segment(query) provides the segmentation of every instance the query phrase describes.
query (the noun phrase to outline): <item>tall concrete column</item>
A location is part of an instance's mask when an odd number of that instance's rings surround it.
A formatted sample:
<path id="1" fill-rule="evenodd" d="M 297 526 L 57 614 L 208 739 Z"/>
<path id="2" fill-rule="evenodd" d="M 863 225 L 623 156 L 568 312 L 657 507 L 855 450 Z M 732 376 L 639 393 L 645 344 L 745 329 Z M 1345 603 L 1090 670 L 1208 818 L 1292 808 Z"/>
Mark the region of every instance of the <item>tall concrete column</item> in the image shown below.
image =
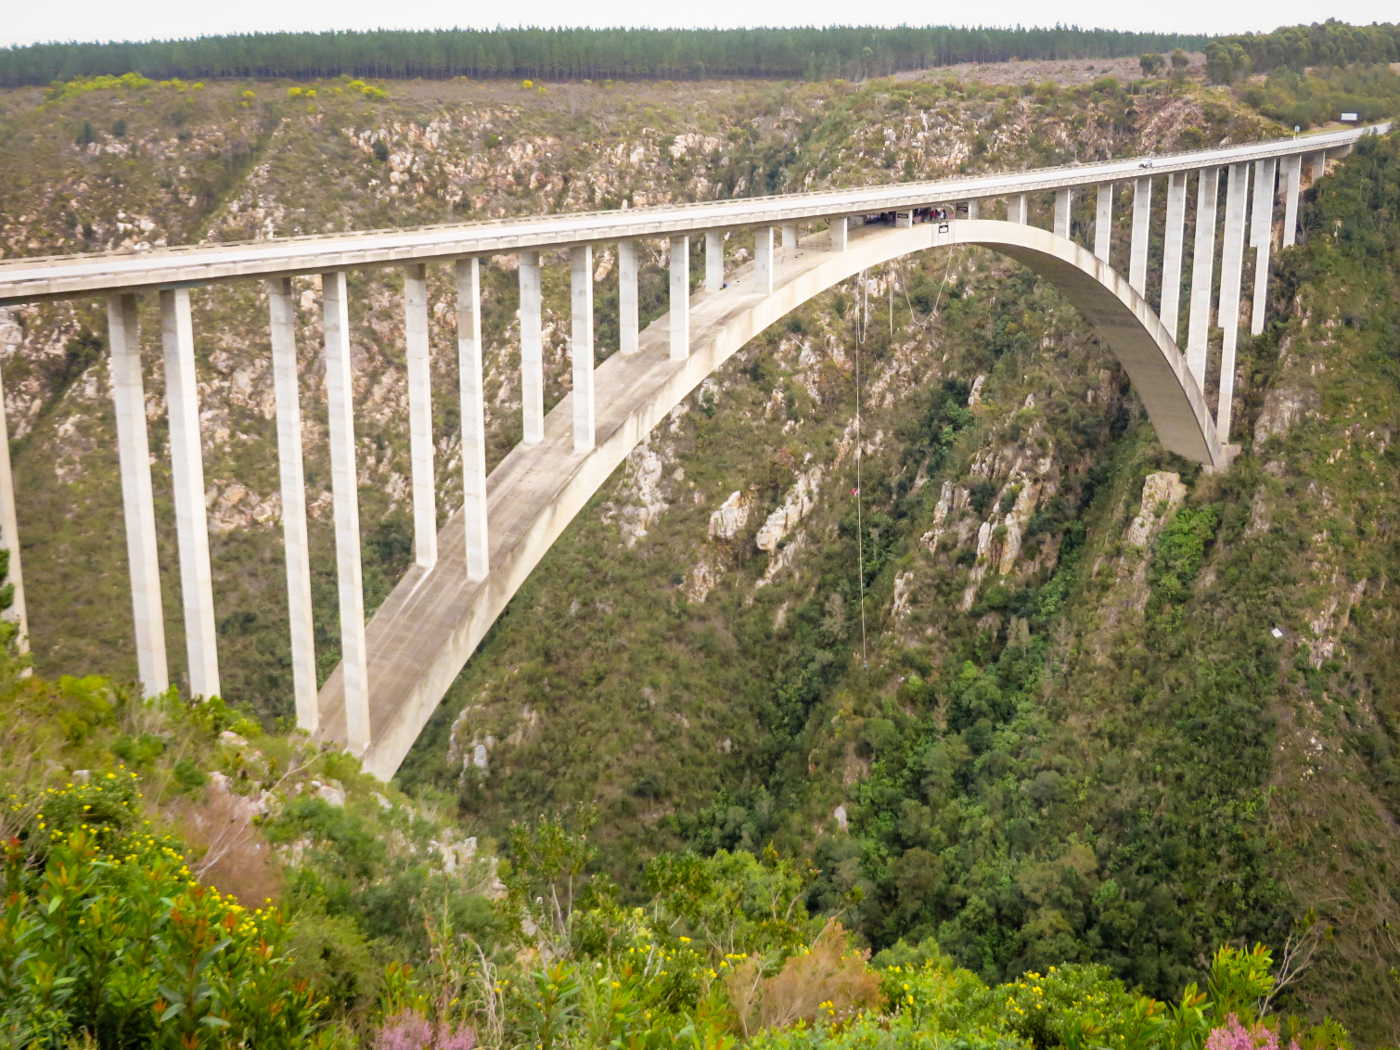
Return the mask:
<path id="1" fill-rule="evenodd" d="M 571 315 L 572 327 L 571 348 L 574 451 L 579 454 L 593 451 L 595 443 L 593 262 L 591 245 L 571 248 Z"/>
<path id="2" fill-rule="evenodd" d="M 0 383 L 0 548 L 8 552 L 8 562 L 5 580 L 12 588 L 11 604 L 4 612 L 4 617 L 16 624 L 17 631 L 15 642 L 16 649 L 21 652 L 29 652 L 28 626 L 12 469 L 9 448 L 8 426 L 5 412 L 3 383 Z"/>
<path id="3" fill-rule="evenodd" d="M 1055 199 L 1054 224 L 1054 231 L 1057 236 L 1069 239 L 1071 235 L 1071 219 L 1074 193 L 1072 188 L 1066 187 L 1056 190 Z"/>
<path id="4" fill-rule="evenodd" d="M 204 479 L 190 302 L 187 288 L 161 290 L 160 300 L 174 494 L 190 691 L 194 696 L 211 697 L 220 693 Z"/>
<path id="5" fill-rule="evenodd" d="M 268 279 L 270 327 L 276 413 L 294 697 L 298 726 L 313 734 L 319 729 L 314 629 L 302 444 L 302 420 L 299 402 L 298 366 L 295 339 L 295 316 L 290 277 Z"/>
<path id="6" fill-rule="evenodd" d="M 1307 156 L 1308 178 L 1309 185 L 1315 185 L 1326 173 L 1326 151 L 1318 151 Z"/>
<path id="7" fill-rule="evenodd" d="M 353 385 L 346 278 L 343 272 L 324 273 L 322 297 L 334 517 L 347 743 L 354 754 L 362 755 L 371 743 L 371 731 L 358 502 L 358 486 L 353 425 Z"/>
<path id="8" fill-rule="evenodd" d="M 138 302 L 134 294 L 112 295 L 107 300 L 111 368 L 134 622 L 138 672 L 144 695 L 150 697 L 167 691 L 169 683 L 155 523 L 146 414 L 139 343 Z"/>
<path id="9" fill-rule="evenodd" d="M 619 287 L 619 352 L 630 355 L 639 351 L 638 277 L 637 244 L 636 240 L 625 240 L 618 243 Z"/>
<path id="10" fill-rule="evenodd" d="M 1242 271 L 1246 232 L 1246 213 L 1248 194 L 1248 162 L 1229 165 L 1218 321 L 1223 331 L 1219 395 L 1216 426 L 1219 439 L 1223 442 L 1229 441 L 1238 335 Z"/>
<path id="11" fill-rule="evenodd" d="M 843 216 L 831 219 L 829 225 L 830 248 L 834 251 L 843 252 L 847 250 L 849 229 L 849 219 Z"/>
<path id="12" fill-rule="evenodd" d="M 455 262 L 456 294 L 458 326 L 458 347 L 465 555 L 468 580 L 483 580 L 489 572 L 485 422 L 485 394 L 483 380 L 483 347 L 481 332 L 479 260 L 473 257 Z"/>
<path id="13" fill-rule="evenodd" d="M 796 223 L 786 223 L 781 226 L 781 245 L 784 250 L 795 249 L 798 245 L 798 227 Z"/>
<path id="14" fill-rule="evenodd" d="M 1188 368 L 1203 390 L 1205 384 L 1213 284 L 1217 202 L 1220 170 L 1217 166 L 1201 169 L 1198 175 L 1194 249 L 1191 279 L 1191 301 L 1188 334 L 1187 358 Z"/>
<path id="15" fill-rule="evenodd" d="M 1296 154 L 1282 159 L 1281 180 L 1284 184 L 1285 212 L 1281 243 L 1281 247 L 1293 246 L 1296 242 L 1298 213 L 1300 200 L 1302 156 Z"/>
<path id="16" fill-rule="evenodd" d="M 1256 250 L 1254 291 L 1251 315 L 1251 335 L 1262 334 L 1265 320 L 1270 262 L 1277 162 L 1274 158 L 1256 162 L 1256 169 L 1253 222 L 1253 234 Z"/>
<path id="17" fill-rule="evenodd" d="M 431 568 L 437 560 L 437 524 L 432 421 L 430 357 L 426 264 L 411 264 L 405 268 L 405 288 L 404 295 L 407 372 L 410 418 L 411 479 L 414 509 L 415 537 L 415 561 L 420 567 Z"/>
<path id="18" fill-rule="evenodd" d="M 968 218 L 972 220 L 978 219 L 980 215 L 980 201 L 975 199 L 968 202 L 967 207 Z"/>
<path id="19" fill-rule="evenodd" d="M 1134 189 L 1133 222 L 1130 249 L 1130 265 L 1129 284 L 1140 295 L 1145 296 L 1150 236 L 1151 192 L 1152 177 L 1140 177 L 1135 180 Z"/>
<path id="20" fill-rule="evenodd" d="M 1173 172 L 1168 177 L 1162 284 L 1160 302 L 1159 317 L 1174 341 L 1177 337 L 1181 282 L 1186 202 L 1187 172 Z"/>
<path id="21" fill-rule="evenodd" d="M 772 293 L 774 273 L 774 239 L 772 226 L 760 226 L 755 231 L 755 273 L 756 291 L 760 294 L 767 295 Z"/>
<path id="22" fill-rule="evenodd" d="M 520 251 L 518 262 L 519 271 L 523 434 L 522 443 L 526 445 L 539 444 L 544 438 L 542 312 L 540 256 L 538 250 Z"/>
<path id="23" fill-rule="evenodd" d="M 1026 224 L 1028 220 L 1028 199 L 1026 193 L 1007 198 L 1007 221 L 1015 223 Z"/>
<path id="24" fill-rule="evenodd" d="M 1098 184 L 1094 242 L 1094 256 L 1106 263 L 1110 262 L 1112 226 L 1112 212 L 1114 185 L 1111 181 Z"/>
<path id="25" fill-rule="evenodd" d="M 704 288 L 708 291 L 719 291 L 724 283 L 724 235 L 722 231 L 710 230 L 705 233 L 705 279 Z"/>
<path id="26" fill-rule="evenodd" d="M 670 359 L 683 361 L 690 354 L 689 307 L 689 236 L 673 236 L 670 241 L 670 284 L 669 293 L 670 341 Z"/>

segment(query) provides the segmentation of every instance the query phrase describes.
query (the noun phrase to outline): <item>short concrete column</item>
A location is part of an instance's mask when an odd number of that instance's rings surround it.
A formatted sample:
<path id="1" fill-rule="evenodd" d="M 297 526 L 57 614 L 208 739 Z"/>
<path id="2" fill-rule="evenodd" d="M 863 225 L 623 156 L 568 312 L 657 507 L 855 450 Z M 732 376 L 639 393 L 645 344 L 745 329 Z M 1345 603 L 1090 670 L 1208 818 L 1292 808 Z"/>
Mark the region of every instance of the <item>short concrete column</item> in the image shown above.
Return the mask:
<path id="1" fill-rule="evenodd" d="M 595 441 L 593 260 L 591 246 L 577 246 L 570 250 L 571 278 L 571 343 L 573 426 L 574 449 L 577 454 L 593 451 Z"/>
<path id="2" fill-rule="evenodd" d="M 276 414 L 294 698 L 298 726 L 313 735 L 319 728 L 315 645 L 303 457 L 294 307 L 291 278 L 280 277 L 267 280 Z"/>
<path id="3" fill-rule="evenodd" d="M 1160 302 L 1159 317 L 1173 340 L 1177 340 L 1186 204 L 1187 172 L 1172 172 L 1168 177 L 1166 217 L 1163 262 L 1163 272 Z"/>
<path id="4" fill-rule="evenodd" d="M 784 250 L 795 249 L 798 245 L 798 227 L 796 223 L 786 223 L 781 225 L 781 245 Z"/>
<path id="5" fill-rule="evenodd" d="M 713 292 L 721 289 L 724 283 L 724 235 L 722 231 L 712 230 L 705 233 L 705 290 Z"/>
<path id="6" fill-rule="evenodd" d="M 1223 335 L 1216 429 L 1220 441 L 1229 442 L 1238 336 L 1242 272 L 1246 233 L 1246 215 L 1248 195 L 1248 162 L 1229 165 L 1218 319 Z"/>
<path id="7" fill-rule="evenodd" d="M 1130 246 L 1130 263 L 1129 284 L 1140 295 L 1145 296 L 1150 237 L 1151 193 L 1152 177 L 1140 177 L 1135 180 L 1134 187 L 1133 222 Z"/>
<path id="8" fill-rule="evenodd" d="M 1203 390 L 1205 385 L 1213 285 L 1216 217 L 1220 170 L 1217 166 L 1201 169 L 1198 175 L 1194 249 L 1191 279 L 1191 299 L 1188 329 L 1187 362 L 1190 371 Z"/>
<path id="9" fill-rule="evenodd" d="M 1281 242 L 1281 247 L 1293 246 L 1296 242 L 1301 185 L 1302 156 L 1296 154 L 1282 159 L 1281 180 L 1284 185 L 1285 214 Z"/>
<path id="10" fill-rule="evenodd" d="M 347 742 L 352 753 L 362 755 L 371 744 L 368 667 L 365 626 L 353 411 L 353 386 L 346 278 L 343 272 L 324 273 L 322 298 L 334 522 L 335 526 L 341 648 Z"/>
<path id="11" fill-rule="evenodd" d="M 683 361 L 690 354 L 689 307 L 689 236 L 673 236 L 670 241 L 670 284 L 669 293 L 670 343 L 670 359 Z"/>
<path id="12" fill-rule="evenodd" d="M 832 251 L 843 252 L 848 249 L 849 219 L 843 216 L 829 220 L 829 231 L 830 247 Z"/>
<path id="13" fill-rule="evenodd" d="M 29 651 L 28 626 L 11 461 L 10 457 L 8 427 L 5 413 L 3 383 L 0 383 L 0 548 L 8 552 L 8 562 L 5 580 L 12 588 L 11 604 L 4 612 L 4 617 L 16 625 L 15 648 L 21 652 Z"/>
<path id="14" fill-rule="evenodd" d="M 1253 227 L 1256 250 L 1254 291 L 1251 315 L 1251 334 L 1257 335 L 1262 333 L 1265 321 L 1270 263 L 1277 163 L 1275 157 L 1256 162 Z"/>
<path id="15" fill-rule="evenodd" d="M 1113 182 L 1104 182 L 1097 187 L 1097 201 L 1094 240 L 1094 256 L 1105 263 L 1110 263 L 1112 227 L 1112 215 L 1114 188 Z"/>
<path id="16" fill-rule="evenodd" d="M 469 258 L 455 262 L 459 378 L 465 555 L 468 580 L 479 581 L 489 573 L 488 517 L 485 424 L 485 394 L 483 380 L 483 348 L 481 330 L 479 259 Z"/>
<path id="17" fill-rule="evenodd" d="M 1028 220 L 1028 198 L 1025 193 L 1007 198 L 1007 222 L 1026 224 Z"/>
<path id="18" fill-rule="evenodd" d="M 774 239 L 772 226 L 762 226 L 755 229 L 755 267 L 754 271 L 756 287 L 755 291 L 759 294 L 768 295 L 772 293 L 774 274 Z"/>
<path id="19" fill-rule="evenodd" d="M 167 691 L 169 683 L 151 477 L 146 410 L 139 343 L 138 302 L 134 294 L 112 295 L 107 300 L 111 371 L 123 499 L 123 507 L 133 607 L 138 673 L 144 695 L 150 697 Z"/>
<path id="20" fill-rule="evenodd" d="M 432 425 L 431 382 L 426 265 L 417 263 L 406 266 L 404 299 L 408 394 L 409 398 L 411 475 L 415 529 L 415 561 L 420 567 L 431 568 L 437 560 L 437 519 L 435 501 L 436 495 Z"/>
<path id="21" fill-rule="evenodd" d="M 1057 236 L 1067 239 L 1071 238 L 1071 223 L 1074 192 L 1072 188 L 1065 187 L 1056 190 L 1055 197 L 1054 226 L 1054 232 Z"/>
<path id="22" fill-rule="evenodd" d="M 637 242 L 633 240 L 623 240 L 618 245 L 619 287 L 619 352 L 630 355 L 639 351 L 638 270 Z"/>
<path id="23" fill-rule="evenodd" d="M 189 294 L 187 288 L 161 290 L 160 299 L 173 481 L 190 692 L 195 696 L 210 697 L 220 694 L 215 619 L 214 615 L 197 387 Z"/>
<path id="24" fill-rule="evenodd" d="M 980 200 L 972 200 L 967 203 L 967 217 L 971 220 L 975 220 L 979 218 L 980 212 Z"/>
<path id="25" fill-rule="evenodd" d="M 543 347 L 540 255 L 538 251 L 528 250 L 519 252 L 518 269 L 520 297 L 521 370 L 522 387 L 523 445 L 536 445 L 544 439 L 543 379 Z"/>

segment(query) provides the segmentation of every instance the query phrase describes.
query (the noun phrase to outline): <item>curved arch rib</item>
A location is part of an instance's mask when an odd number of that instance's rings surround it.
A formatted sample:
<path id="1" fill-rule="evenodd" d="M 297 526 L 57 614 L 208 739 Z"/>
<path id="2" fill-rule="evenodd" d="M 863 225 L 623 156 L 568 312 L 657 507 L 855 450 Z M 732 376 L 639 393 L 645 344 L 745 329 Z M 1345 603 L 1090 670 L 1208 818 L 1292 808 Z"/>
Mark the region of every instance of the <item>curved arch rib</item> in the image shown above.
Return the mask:
<path id="1" fill-rule="evenodd" d="M 852 232 L 846 252 L 804 248 L 780 255 L 770 296 L 758 293 L 751 265 L 735 274 L 724 291 L 696 293 L 691 299 L 691 356 L 681 361 L 669 358 L 670 321 L 665 315 L 642 334 L 639 354 L 613 355 L 595 371 L 597 447 L 582 456 L 573 451 L 571 396 L 566 396 L 546 417 L 544 441 L 514 448 L 488 478 L 491 573 L 478 583 L 468 579 L 464 554 L 464 528 L 460 511 L 441 529 L 438 561 L 430 570 L 413 565 L 367 625 L 372 743 L 363 757 L 366 770 L 384 779 L 393 775 L 445 693 L 496 618 L 564 529 L 638 443 L 709 375 L 761 331 L 810 298 L 861 271 L 916 251 L 957 244 L 980 245 L 1013 257 L 1051 281 L 1088 318 L 1127 371 L 1164 446 L 1192 460 L 1216 465 L 1221 450 L 1203 396 L 1173 341 L 1144 300 L 1115 271 L 1072 242 L 1028 225 L 982 220 L 959 220 L 897 229 L 882 227 Z M 346 741 L 341 669 L 337 668 L 320 692 L 321 740 Z"/>

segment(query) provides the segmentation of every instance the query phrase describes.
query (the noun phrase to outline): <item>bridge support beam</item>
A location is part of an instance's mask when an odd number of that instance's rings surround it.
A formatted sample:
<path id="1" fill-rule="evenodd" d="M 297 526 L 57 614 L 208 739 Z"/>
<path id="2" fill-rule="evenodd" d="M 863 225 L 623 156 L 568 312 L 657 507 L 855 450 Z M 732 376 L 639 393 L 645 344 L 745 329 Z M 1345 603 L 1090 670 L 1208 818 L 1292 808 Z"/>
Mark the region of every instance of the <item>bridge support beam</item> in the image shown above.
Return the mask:
<path id="1" fill-rule="evenodd" d="M 1319 151 L 1308 156 L 1307 160 L 1309 185 L 1315 185 L 1326 173 L 1326 151 Z"/>
<path id="2" fill-rule="evenodd" d="M 670 335 L 669 355 L 672 360 L 684 360 L 690 353 L 689 306 L 690 295 L 689 284 L 689 236 L 672 236 L 670 243 L 670 290 L 669 301 Z"/>
<path id="3" fill-rule="evenodd" d="M 276 414 L 294 697 L 298 726 L 313 734 L 319 729 L 313 613 L 305 491 L 294 310 L 291 278 L 279 277 L 267 281 Z"/>
<path id="4" fill-rule="evenodd" d="M 483 369 L 483 347 L 481 332 L 479 259 L 473 257 L 455 262 L 457 316 L 464 529 L 467 578 L 472 581 L 484 579 L 489 571 L 488 518 Z M 635 256 L 633 252 L 633 322 L 635 327 Z M 633 242 L 622 242 L 630 247 Z"/>
<path id="5" fill-rule="evenodd" d="M 1301 190 L 1301 175 L 1302 159 L 1301 155 L 1293 155 L 1282 158 L 1281 180 L 1284 185 L 1285 213 L 1280 247 L 1288 247 L 1296 244 L 1298 214 Z"/>
<path id="6" fill-rule="evenodd" d="M 169 681 L 155 524 L 146 413 L 139 342 L 138 301 L 134 293 L 108 296 L 107 307 L 111 368 L 122 488 L 124 517 L 131 584 L 138 672 L 144 695 L 150 697 L 167 691 Z"/>
<path id="7" fill-rule="evenodd" d="M 980 200 L 973 199 L 967 203 L 967 217 L 971 220 L 975 220 L 979 218 L 980 214 Z"/>
<path id="8" fill-rule="evenodd" d="M 1008 198 L 1007 204 L 1007 221 L 1015 223 L 1024 224 L 1028 223 L 1028 197 L 1025 193 Z"/>
<path id="9" fill-rule="evenodd" d="M 371 743 L 368 667 L 365 628 L 358 501 L 358 488 L 353 425 L 353 389 L 346 278 L 342 271 L 323 274 L 323 318 L 332 483 L 347 743 L 353 754 L 362 755 Z"/>
<path id="10" fill-rule="evenodd" d="M 1094 241 L 1094 256 L 1106 263 L 1110 263 L 1112 226 L 1112 214 L 1114 187 L 1113 182 L 1104 182 L 1097 187 L 1097 200 Z"/>
<path id="11" fill-rule="evenodd" d="M 705 290 L 713 292 L 720 290 L 724 283 L 724 232 L 716 230 L 705 232 Z"/>
<path id="12" fill-rule="evenodd" d="M 638 280 L 637 241 L 625 240 L 618 243 L 619 296 L 619 351 L 627 355 L 638 353 L 639 345 Z M 477 344 L 480 342 L 478 327 Z"/>
<path id="13" fill-rule="evenodd" d="M 539 444 L 544 438 L 542 315 L 540 255 L 537 250 L 519 252 L 518 266 L 520 298 L 519 314 L 520 322 L 523 431 L 523 443 L 527 445 Z"/>
<path id="14" fill-rule="evenodd" d="M 9 451 L 9 437 L 4 405 L 3 383 L 0 383 L 0 549 L 4 549 L 9 556 L 6 580 L 12 587 L 11 605 L 2 614 L 15 624 L 18 632 L 14 642 L 19 652 L 29 652 L 27 612 L 25 598 L 12 469 Z"/>
<path id="15" fill-rule="evenodd" d="M 1272 158 L 1255 162 L 1255 177 L 1252 243 L 1256 249 L 1254 290 L 1251 315 L 1251 334 L 1257 335 L 1262 333 L 1265 321 L 1272 236 L 1272 224 L 1275 195 L 1276 159 Z"/>
<path id="16" fill-rule="evenodd" d="M 795 249 L 798 245 L 798 227 L 796 223 L 786 223 L 781 226 L 781 246 L 784 250 Z"/>
<path id="17" fill-rule="evenodd" d="M 190 302 L 187 288 L 161 290 L 160 301 L 172 467 L 190 694 L 209 698 L 220 693 L 204 479 Z"/>
<path id="18" fill-rule="evenodd" d="M 1194 248 L 1191 281 L 1191 297 L 1187 349 L 1188 368 L 1200 387 L 1204 390 L 1207 364 L 1214 267 L 1216 219 L 1220 168 L 1211 166 L 1198 174 Z"/>
<path id="19" fill-rule="evenodd" d="M 1248 195 L 1248 162 L 1230 164 L 1228 171 L 1227 194 L 1218 320 L 1223 332 L 1216 428 L 1219 440 L 1224 444 L 1229 441 L 1238 336 L 1243 258 L 1246 237 L 1245 220 Z"/>
<path id="20" fill-rule="evenodd" d="M 1072 188 L 1065 187 L 1057 190 L 1055 196 L 1054 229 L 1055 234 L 1068 240 L 1071 236 L 1071 223 L 1074 192 Z"/>
<path id="21" fill-rule="evenodd" d="M 755 266 L 754 273 L 756 285 L 755 291 L 762 295 L 772 295 L 774 270 L 774 243 L 773 228 L 769 226 L 762 226 L 755 229 Z"/>
<path id="22" fill-rule="evenodd" d="M 404 283 L 405 329 L 410 426 L 411 481 L 414 509 L 415 562 L 425 568 L 431 568 L 437 559 L 437 526 L 432 419 L 427 282 L 426 264 L 411 264 L 405 268 Z"/>
<path id="23" fill-rule="evenodd" d="M 594 308 L 592 247 L 584 245 L 571 248 L 571 319 L 572 323 L 571 346 L 573 413 L 573 450 L 580 454 L 592 451 L 595 445 L 594 350 Z"/>
<path id="24" fill-rule="evenodd" d="M 1187 172 L 1173 172 L 1168 177 L 1163 269 L 1159 317 L 1174 341 L 1177 336 L 1180 299 L 1186 203 Z"/>
<path id="25" fill-rule="evenodd" d="M 1134 291 L 1145 298 L 1149 247 L 1149 231 L 1151 208 L 1151 177 L 1140 177 L 1135 180 L 1132 233 L 1131 237 L 1129 282 Z"/>
<path id="26" fill-rule="evenodd" d="M 842 216 L 830 220 L 829 229 L 830 250 L 844 253 L 847 249 L 848 243 L 849 221 L 847 217 Z"/>

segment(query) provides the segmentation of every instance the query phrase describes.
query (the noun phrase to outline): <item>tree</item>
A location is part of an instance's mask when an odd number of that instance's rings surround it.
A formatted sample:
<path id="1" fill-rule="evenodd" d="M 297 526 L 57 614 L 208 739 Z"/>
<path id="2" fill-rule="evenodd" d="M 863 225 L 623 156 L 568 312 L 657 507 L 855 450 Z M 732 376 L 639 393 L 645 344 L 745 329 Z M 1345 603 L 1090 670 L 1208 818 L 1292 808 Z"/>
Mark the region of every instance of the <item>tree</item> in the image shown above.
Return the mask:
<path id="1" fill-rule="evenodd" d="M 1144 53 L 1140 58 L 1140 63 L 1144 76 L 1149 78 L 1157 75 L 1165 68 L 1166 60 L 1161 53 Z"/>

